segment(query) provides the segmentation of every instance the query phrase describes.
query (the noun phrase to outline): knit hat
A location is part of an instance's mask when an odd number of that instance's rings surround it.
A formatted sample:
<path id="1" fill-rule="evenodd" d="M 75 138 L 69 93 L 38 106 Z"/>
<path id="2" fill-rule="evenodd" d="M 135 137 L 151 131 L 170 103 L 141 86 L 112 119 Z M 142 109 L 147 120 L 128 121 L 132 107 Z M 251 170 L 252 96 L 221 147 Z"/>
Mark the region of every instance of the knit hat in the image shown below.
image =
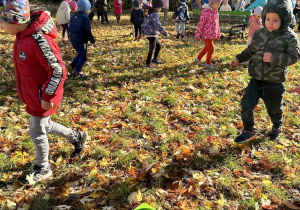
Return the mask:
<path id="1" fill-rule="evenodd" d="M 70 1 L 69 4 L 70 10 L 75 11 L 77 11 L 78 7 L 77 9 L 77 3 L 74 1 Z"/>
<path id="2" fill-rule="evenodd" d="M 254 11 L 253 15 L 260 16 L 261 16 L 261 15 L 263 8 L 264 7 L 259 6 L 255 8 Z"/>
<path id="3" fill-rule="evenodd" d="M 134 0 L 134 7 L 139 7 L 139 1 L 138 0 Z"/>
<path id="4" fill-rule="evenodd" d="M 209 3 L 210 5 L 221 2 L 221 0 L 209 0 Z"/>
<path id="5" fill-rule="evenodd" d="M 153 0 L 152 3 L 152 7 L 157 8 L 161 8 L 165 5 L 164 4 L 162 0 Z"/>
<path id="6" fill-rule="evenodd" d="M 5 22 L 9 24 L 23 24 L 29 21 L 30 19 L 30 9 L 28 0 L 13 0 L 7 1 L 9 0 L 3 1 L 5 0 L 0 0 L 0 18 Z"/>
<path id="7" fill-rule="evenodd" d="M 91 6 L 90 2 L 87 0 L 78 0 L 77 4 L 78 8 L 78 11 L 87 12 L 89 9 L 90 11 Z"/>

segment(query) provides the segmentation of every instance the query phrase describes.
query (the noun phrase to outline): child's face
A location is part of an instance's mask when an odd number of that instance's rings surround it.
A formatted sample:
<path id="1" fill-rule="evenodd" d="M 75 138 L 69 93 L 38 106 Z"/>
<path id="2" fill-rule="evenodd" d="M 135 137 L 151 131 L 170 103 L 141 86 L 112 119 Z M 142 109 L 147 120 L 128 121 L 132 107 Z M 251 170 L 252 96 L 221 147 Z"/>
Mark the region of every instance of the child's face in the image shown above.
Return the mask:
<path id="1" fill-rule="evenodd" d="M 5 32 L 9 34 L 14 35 L 18 33 L 18 31 L 16 31 L 14 26 L 16 25 L 12 24 L 9 24 L 5 22 L 0 18 L 0 28 L 5 31 Z"/>
<path id="2" fill-rule="evenodd" d="M 135 7 L 135 10 L 139 10 L 141 8 L 139 7 Z"/>
<path id="3" fill-rule="evenodd" d="M 276 13 L 267 13 L 266 16 L 265 21 L 265 25 L 269 32 L 271 32 L 275 30 L 278 30 L 280 28 L 281 24 L 281 20 L 278 14 Z"/>
<path id="4" fill-rule="evenodd" d="M 220 6 L 220 3 L 222 2 L 218 2 L 210 5 L 213 9 L 217 10 Z"/>

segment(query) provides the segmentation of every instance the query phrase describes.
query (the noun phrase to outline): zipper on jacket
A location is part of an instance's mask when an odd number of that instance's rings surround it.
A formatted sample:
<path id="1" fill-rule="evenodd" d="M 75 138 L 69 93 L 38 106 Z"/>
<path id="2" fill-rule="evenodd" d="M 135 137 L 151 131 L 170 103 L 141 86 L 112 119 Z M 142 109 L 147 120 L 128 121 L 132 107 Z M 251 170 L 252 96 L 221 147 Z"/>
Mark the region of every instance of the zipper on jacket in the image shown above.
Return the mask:
<path id="1" fill-rule="evenodd" d="M 18 71 L 19 79 L 19 83 L 18 81 L 19 85 L 19 89 L 21 96 L 22 94 L 22 100 L 23 98 L 24 102 L 26 102 L 22 92 L 21 83 L 21 79 L 20 72 L 18 68 L 18 66 L 17 55 L 16 55 L 18 51 L 17 48 L 18 50 L 18 44 L 20 39 L 19 37 L 16 43 L 16 47 L 15 50 L 16 48 L 14 55 L 13 54 L 14 58 L 14 59 L 17 65 L 15 65 L 16 71 Z"/>

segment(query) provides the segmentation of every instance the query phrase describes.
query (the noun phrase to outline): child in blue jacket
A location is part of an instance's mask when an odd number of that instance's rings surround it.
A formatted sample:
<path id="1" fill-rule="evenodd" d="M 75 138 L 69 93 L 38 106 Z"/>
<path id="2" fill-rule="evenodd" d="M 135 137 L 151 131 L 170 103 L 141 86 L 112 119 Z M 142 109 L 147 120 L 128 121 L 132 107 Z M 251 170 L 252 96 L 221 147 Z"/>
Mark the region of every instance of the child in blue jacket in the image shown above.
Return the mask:
<path id="1" fill-rule="evenodd" d="M 78 11 L 75 16 L 71 18 L 70 23 L 70 30 L 71 34 L 70 38 L 72 45 L 78 54 L 77 55 L 73 60 L 68 68 L 69 72 L 70 73 L 71 73 L 73 78 L 77 78 L 81 76 L 80 72 L 83 66 L 87 59 L 87 44 L 89 40 L 94 45 L 95 41 L 93 34 L 92 36 L 90 19 L 88 16 L 91 6 L 90 2 L 87 0 L 78 0 L 77 4 L 78 10 Z"/>
<path id="2" fill-rule="evenodd" d="M 135 0 L 134 3 L 134 8 L 131 12 L 130 19 L 130 23 L 134 25 L 135 33 L 135 40 L 140 39 L 141 37 L 141 29 L 144 17 L 143 15 L 143 11 L 140 7 L 139 1 L 137 0 Z M 139 37 L 138 35 L 139 32 Z"/>
<path id="3" fill-rule="evenodd" d="M 164 36 L 168 37 L 169 35 L 168 33 L 161 24 L 159 20 L 159 17 L 158 12 L 160 12 L 163 6 L 164 5 L 162 0 L 153 0 L 152 3 L 152 7 L 148 7 L 144 8 L 144 21 L 142 27 L 142 34 L 146 36 L 146 37 L 149 41 L 149 50 L 146 63 L 146 67 L 151 68 L 152 68 L 150 62 L 158 64 L 160 64 L 160 63 L 157 59 L 159 52 L 161 48 L 161 44 L 158 39 L 158 32 L 162 33 Z M 154 56 L 152 60 L 151 62 L 151 60 L 153 53 L 154 47 L 155 49 Z"/>

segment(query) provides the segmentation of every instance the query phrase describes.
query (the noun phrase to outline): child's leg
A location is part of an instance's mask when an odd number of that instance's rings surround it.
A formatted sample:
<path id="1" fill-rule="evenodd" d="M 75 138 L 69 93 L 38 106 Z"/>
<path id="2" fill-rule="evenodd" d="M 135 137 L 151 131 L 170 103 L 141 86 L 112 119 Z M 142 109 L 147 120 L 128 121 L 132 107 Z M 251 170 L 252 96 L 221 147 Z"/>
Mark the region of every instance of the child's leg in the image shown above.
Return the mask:
<path id="1" fill-rule="evenodd" d="M 103 14 L 101 16 L 101 24 L 104 24 L 104 20 L 105 22 L 104 18 L 105 18 Z"/>
<path id="2" fill-rule="evenodd" d="M 155 37 L 147 37 L 147 38 L 149 42 L 149 50 L 147 58 L 146 65 L 150 65 L 151 59 L 153 54 L 153 50 L 154 50 L 156 44 L 156 40 Z"/>
<path id="3" fill-rule="evenodd" d="M 205 41 L 205 45 L 201 52 L 198 54 L 197 59 L 200 60 L 202 59 L 204 55 L 208 52 L 208 46 L 207 46 Z"/>
<path id="4" fill-rule="evenodd" d="M 213 39 L 209 39 L 205 40 L 205 46 L 207 46 L 207 51 L 206 64 L 210 64 L 211 62 L 212 56 L 214 52 L 214 50 Z"/>
<path id="5" fill-rule="evenodd" d="M 66 24 L 62 24 L 63 29 L 62 32 L 62 39 L 65 39 L 65 35 L 67 28 L 66 29 Z"/>
<path id="6" fill-rule="evenodd" d="M 69 40 L 70 38 L 70 26 L 71 25 L 67 24 L 67 33 Z"/>
<path id="7" fill-rule="evenodd" d="M 273 128 L 278 129 L 282 126 L 283 122 L 283 97 L 285 90 L 284 84 L 282 83 L 270 83 L 267 87 L 262 90 L 263 91 L 262 98 L 265 104 L 268 113 L 270 117 L 273 124 Z"/>
<path id="8" fill-rule="evenodd" d="M 168 9 L 164 8 L 164 22 L 168 21 L 167 20 L 168 13 Z"/>
<path id="9" fill-rule="evenodd" d="M 156 45 L 155 46 L 155 50 L 153 60 L 157 60 L 158 55 L 161 49 L 161 44 L 157 37 L 155 37 L 155 41 Z"/>
<path id="10" fill-rule="evenodd" d="M 137 38 L 138 34 L 138 25 L 134 25 L 135 34 L 135 38 Z"/>
<path id="11" fill-rule="evenodd" d="M 186 35 L 185 34 L 185 22 L 181 22 L 181 26 L 182 36 Z"/>
<path id="12" fill-rule="evenodd" d="M 139 39 L 141 36 L 141 30 L 142 26 L 140 25 L 138 25 Z"/>
<path id="13" fill-rule="evenodd" d="M 74 45 L 73 45 L 75 49 L 78 54 L 75 58 L 71 64 L 74 62 L 75 63 L 77 59 L 76 67 L 74 71 L 78 74 L 81 70 L 83 66 L 87 59 L 87 45 L 86 43 L 82 44 L 83 43 L 78 43 Z"/>
<path id="14" fill-rule="evenodd" d="M 242 109 L 241 114 L 242 122 L 243 120 L 244 129 L 248 131 L 252 131 L 254 128 L 254 123 L 253 110 L 254 108 L 258 103 L 260 97 L 259 94 L 259 89 L 260 87 L 252 77 L 246 89 L 243 97 L 241 101 L 241 107 Z"/>
<path id="15" fill-rule="evenodd" d="M 177 33 L 181 32 L 180 31 L 180 22 L 175 22 L 176 30 Z"/>
<path id="16" fill-rule="evenodd" d="M 107 13 L 108 12 L 105 12 L 104 16 L 105 18 L 106 23 L 107 22 L 108 25 L 109 23 Z"/>
<path id="17" fill-rule="evenodd" d="M 31 138 L 35 145 L 36 152 L 36 156 L 35 165 L 36 165 L 45 169 L 49 167 L 49 162 L 48 158 L 49 154 L 49 144 L 47 134 L 53 134 L 58 135 L 65 138 L 71 143 L 75 144 L 78 140 L 80 134 L 78 132 L 59 124 L 52 121 L 51 120 L 50 116 L 46 117 L 39 117 L 31 116 L 30 121 L 30 129 L 29 133 Z"/>

